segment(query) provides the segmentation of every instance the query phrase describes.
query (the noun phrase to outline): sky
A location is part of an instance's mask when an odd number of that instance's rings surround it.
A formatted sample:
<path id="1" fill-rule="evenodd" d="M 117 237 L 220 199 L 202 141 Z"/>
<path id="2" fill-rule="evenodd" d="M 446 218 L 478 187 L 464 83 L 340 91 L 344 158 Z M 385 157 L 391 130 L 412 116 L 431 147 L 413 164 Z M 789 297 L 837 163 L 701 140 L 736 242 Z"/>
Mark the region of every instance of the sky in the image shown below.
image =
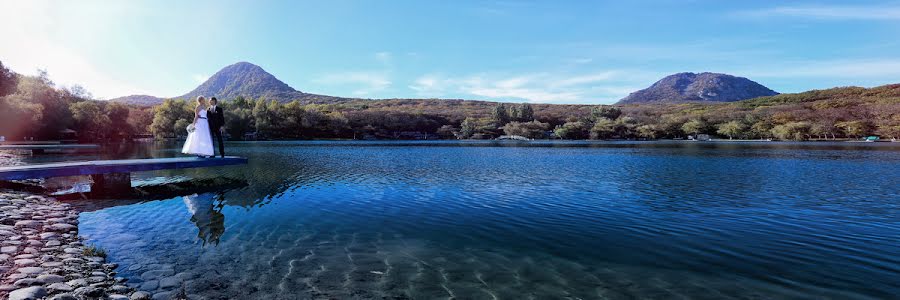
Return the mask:
<path id="1" fill-rule="evenodd" d="M 323 1 L 89 1 L 0 0 L 0 62 L 18 73 L 32 75 L 44 69 L 59 86 L 81 85 L 101 100 L 140 93 L 169 98 L 187 93 L 221 68 L 239 61 L 255 63 L 292 87 L 303 92 L 360 98 L 450 98 L 542 103 L 609 104 L 668 75 L 679 72 L 719 72 L 745 77 L 783 93 L 852 85 L 868 87 L 900 82 L 900 1 L 739 1 L 667 0 L 645 1 L 466 1 L 343 0 Z"/>

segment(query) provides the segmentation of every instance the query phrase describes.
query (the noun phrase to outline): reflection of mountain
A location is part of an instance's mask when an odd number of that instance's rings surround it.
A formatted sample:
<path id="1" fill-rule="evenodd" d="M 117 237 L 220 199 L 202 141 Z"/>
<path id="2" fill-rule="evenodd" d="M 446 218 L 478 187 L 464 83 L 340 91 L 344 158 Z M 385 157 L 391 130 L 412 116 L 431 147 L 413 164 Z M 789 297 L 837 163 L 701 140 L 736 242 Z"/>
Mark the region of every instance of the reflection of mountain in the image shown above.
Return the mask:
<path id="1" fill-rule="evenodd" d="M 224 223 L 224 214 L 220 213 L 221 208 L 216 209 L 215 204 L 217 195 L 210 193 L 206 193 L 201 195 L 196 195 L 184 196 L 183 200 L 188 210 L 192 215 L 191 220 L 199 230 L 198 237 L 203 241 L 203 245 L 210 244 L 218 245 L 219 241 L 225 230 Z"/>

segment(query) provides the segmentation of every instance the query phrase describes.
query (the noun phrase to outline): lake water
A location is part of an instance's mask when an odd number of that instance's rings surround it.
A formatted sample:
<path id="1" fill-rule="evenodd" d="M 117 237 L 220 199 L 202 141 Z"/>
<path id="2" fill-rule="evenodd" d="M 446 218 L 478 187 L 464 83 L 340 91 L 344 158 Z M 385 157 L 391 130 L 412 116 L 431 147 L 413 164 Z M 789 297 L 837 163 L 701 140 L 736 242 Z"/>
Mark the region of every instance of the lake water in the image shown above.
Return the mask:
<path id="1" fill-rule="evenodd" d="M 336 142 L 229 143 L 229 154 L 250 157 L 248 166 L 142 173 L 133 178 L 135 185 L 155 185 L 178 181 L 228 178 L 240 183 L 218 186 L 214 192 L 141 202 L 124 200 L 98 202 L 80 216 L 80 232 L 92 242 L 106 249 L 130 284 L 156 293 L 182 290 L 198 299 L 304 299 L 308 298 L 485 299 L 668 299 L 787 298 L 884 299 L 900 295 L 900 144 L 619 142 L 523 143 L 462 142 Z M 134 157 L 177 157 L 178 146 L 149 145 L 115 154 Z"/>

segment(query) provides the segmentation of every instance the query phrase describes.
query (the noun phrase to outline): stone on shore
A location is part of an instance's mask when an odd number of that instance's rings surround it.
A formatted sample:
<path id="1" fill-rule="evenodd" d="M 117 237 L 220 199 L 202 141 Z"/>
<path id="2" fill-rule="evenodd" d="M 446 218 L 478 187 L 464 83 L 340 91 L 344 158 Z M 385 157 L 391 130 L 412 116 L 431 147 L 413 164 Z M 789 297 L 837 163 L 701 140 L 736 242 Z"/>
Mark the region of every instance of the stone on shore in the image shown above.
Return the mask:
<path id="1" fill-rule="evenodd" d="M 10 292 L 9 296 L 9 300 L 37 300 L 46 297 L 47 293 L 44 287 L 34 286 L 36 287 L 31 287 L 19 289 L 14 291 Z"/>
<path id="2" fill-rule="evenodd" d="M 59 300 L 82 299 L 129 299 L 128 294 L 133 299 L 151 299 L 153 295 L 145 292 L 135 292 L 133 287 L 126 286 L 124 278 L 116 277 L 118 264 L 107 262 L 104 257 L 87 256 L 82 239 L 78 234 L 78 213 L 67 204 L 61 203 L 52 198 L 0 190 L 0 299 L 44 299 Z M 155 268 L 156 272 L 148 274 L 160 278 L 174 275 L 174 268 Z M 165 278 L 167 286 L 181 284 L 170 278 Z"/>
<path id="3" fill-rule="evenodd" d="M 49 285 L 47 288 L 53 292 L 70 292 L 74 290 L 74 288 L 64 283 L 58 282 L 59 283 L 54 283 Z"/>

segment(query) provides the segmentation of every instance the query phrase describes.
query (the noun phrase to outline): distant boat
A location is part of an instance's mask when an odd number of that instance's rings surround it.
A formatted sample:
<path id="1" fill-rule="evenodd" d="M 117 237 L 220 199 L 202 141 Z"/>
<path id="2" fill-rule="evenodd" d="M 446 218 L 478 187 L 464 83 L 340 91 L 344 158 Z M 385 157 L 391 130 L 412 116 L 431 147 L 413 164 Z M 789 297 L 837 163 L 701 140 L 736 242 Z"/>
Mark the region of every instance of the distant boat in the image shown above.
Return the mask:
<path id="1" fill-rule="evenodd" d="M 875 142 L 879 140 L 880 138 L 877 136 L 870 136 L 865 138 L 865 142 Z"/>

